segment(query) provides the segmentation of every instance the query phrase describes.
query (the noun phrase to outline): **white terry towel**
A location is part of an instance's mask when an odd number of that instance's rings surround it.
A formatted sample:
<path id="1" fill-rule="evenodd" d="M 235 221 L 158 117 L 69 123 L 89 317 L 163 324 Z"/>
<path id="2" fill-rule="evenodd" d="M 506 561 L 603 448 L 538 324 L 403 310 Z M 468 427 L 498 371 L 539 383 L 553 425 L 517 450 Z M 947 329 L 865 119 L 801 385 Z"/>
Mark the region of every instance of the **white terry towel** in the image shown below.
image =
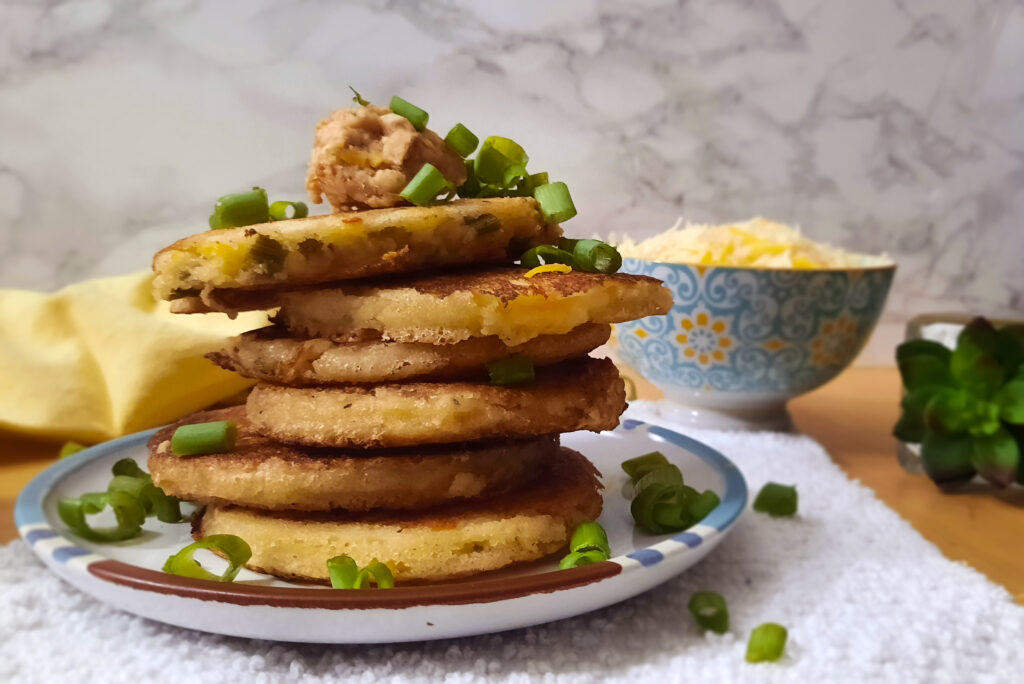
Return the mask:
<path id="1" fill-rule="evenodd" d="M 812 439 L 791 434 L 687 432 L 721 450 L 741 468 L 754 495 L 767 480 L 798 485 L 800 511 L 794 519 L 775 519 L 748 511 L 722 545 L 691 570 L 642 596 L 590 614 L 532 628 L 456 640 L 375 646 L 294 645 L 209 635 L 152 622 L 112 609 L 74 590 L 45 570 L 21 541 L 0 548 L 0 682 L 247 682 L 581 682 L 604 681 L 643 682 L 1012 682 L 1024 677 L 1024 608 L 1013 603 L 1007 592 L 965 565 L 950 562 L 866 488 L 848 479 Z M 700 634 L 685 607 L 692 592 L 703 589 L 719 591 L 728 601 L 733 631 L 725 636 Z M 751 665 L 743 661 L 749 630 L 765 621 L 779 622 L 790 629 L 786 655 L 781 662 Z M 650 419 L 661 407 L 639 401 L 631 410 L 633 417 Z"/>

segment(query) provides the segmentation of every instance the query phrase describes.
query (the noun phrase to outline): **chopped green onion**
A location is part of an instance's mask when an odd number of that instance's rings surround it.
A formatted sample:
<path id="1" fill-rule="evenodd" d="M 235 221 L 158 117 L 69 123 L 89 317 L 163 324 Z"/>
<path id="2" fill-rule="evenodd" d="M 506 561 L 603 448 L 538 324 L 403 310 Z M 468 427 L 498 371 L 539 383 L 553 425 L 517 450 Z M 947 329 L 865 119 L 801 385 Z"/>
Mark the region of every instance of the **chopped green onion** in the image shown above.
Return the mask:
<path id="1" fill-rule="evenodd" d="M 564 182 L 556 182 L 538 186 L 535 191 L 535 197 L 545 221 L 557 223 L 566 221 L 576 216 L 577 212 L 568 189 Z"/>
<path id="2" fill-rule="evenodd" d="M 211 422 L 184 425 L 176 429 L 171 440 L 171 451 L 178 456 L 187 456 L 205 454 L 229 452 L 234 448 L 237 435 L 237 427 L 233 421 L 215 421 Z"/>
<path id="3" fill-rule="evenodd" d="M 776 483 L 767 483 L 760 490 L 753 504 L 753 509 L 758 512 L 765 513 L 773 517 L 791 517 L 797 512 L 798 504 L 798 495 L 795 487 L 783 485 Z"/>
<path id="4" fill-rule="evenodd" d="M 481 191 L 481 187 L 479 182 L 476 177 L 473 160 L 465 160 L 466 176 L 466 181 L 457 190 L 459 198 L 474 198 L 479 196 Z"/>
<path id="5" fill-rule="evenodd" d="M 463 158 L 467 157 L 475 151 L 479 143 L 479 138 L 461 123 L 457 123 L 448 133 L 443 140 L 457 153 Z"/>
<path id="6" fill-rule="evenodd" d="M 591 549 L 584 551 L 574 551 L 562 558 L 559 565 L 560 569 L 568 569 L 600 562 L 604 561 L 608 559 L 608 555 L 600 551 Z"/>
<path id="7" fill-rule="evenodd" d="M 303 218 L 308 217 L 308 207 L 304 202 L 298 201 L 294 202 L 284 201 L 277 201 L 269 206 L 269 216 L 272 221 Z"/>
<path id="8" fill-rule="evenodd" d="M 116 476 L 128 476 L 142 479 L 152 481 L 150 474 L 143 470 L 133 458 L 124 458 L 117 461 L 112 468 L 112 474 Z"/>
<path id="9" fill-rule="evenodd" d="M 786 628 L 776 623 L 769 623 L 760 624 L 752 631 L 749 639 L 746 654 L 746 662 L 753 663 L 779 660 L 783 654 L 788 635 Z"/>
<path id="10" fill-rule="evenodd" d="M 652 469 L 659 466 L 669 465 L 667 458 L 660 451 L 656 451 L 629 459 L 623 462 L 621 466 L 623 470 L 631 479 L 635 483 Z"/>
<path id="11" fill-rule="evenodd" d="M 400 193 L 403 198 L 412 203 L 419 206 L 426 206 L 435 203 L 439 194 L 444 191 L 453 192 L 455 188 L 433 164 L 425 163 L 419 171 Z"/>
<path id="12" fill-rule="evenodd" d="M 214 534 L 206 537 L 185 547 L 167 559 L 163 567 L 164 572 L 185 577 L 224 582 L 233 581 L 241 568 L 252 556 L 251 547 L 240 537 L 229 534 Z M 216 575 L 203 568 L 193 557 L 196 551 L 202 549 L 211 549 L 227 556 L 229 565 L 222 575 Z"/>
<path id="13" fill-rule="evenodd" d="M 221 196 L 216 202 L 213 214 L 209 217 L 209 225 L 211 229 L 217 229 L 237 227 L 265 223 L 270 220 L 267 192 L 261 188 L 255 187 L 249 192 Z"/>
<path id="14" fill-rule="evenodd" d="M 374 559 L 363 569 L 359 569 L 354 559 L 344 554 L 332 558 L 327 561 L 328 571 L 332 587 L 338 589 L 361 589 L 367 586 L 371 578 L 380 589 L 393 588 L 394 584 L 393 574 L 387 566 Z"/>
<path id="15" fill-rule="evenodd" d="M 684 482 L 681 470 L 677 466 L 670 464 L 664 465 L 656 465 L 648 470 L 645 474 L 634 482 L 634 497 L 648 487 L 655 484 L 666 484 L 672 486 L 682 486 Z"/>
<path id="16" fill-rule="evenodd" d="M 699 522 L 709 515 L 721 502 L 719 496 L 714 492 L 710 490 L 706 490 L 698 495 L 691 503 L 689 509 L 690 515 L 694 521 L 694 523 Z"/>
<path id="17" fill-rule="evenodd" d="M 579 270 L 590 272 L 609 274 L 617 272 L 622 264 L 622 257 L 616 248 L 598 240 L 588 239 L 575 240 L 572 252 Z"/>
<path id="18" fill-rule="evenodd" d="M 503 386 L 516 385 L 534 380 L 535 374 L 532 360 L 524 356 L 513 356 L 486 364 L 491 384 Z"/>
<path id="19" fill-rule="evenodd" d="M 530 182 L 534 188 L 544 185 L 549 184 L 549 176 L 548 172 L 540 172 L 529 176 Z"/>
<path id="20" fill-rule="evenodd" d="M 391 100 L 389 108 L 395 113 L 409 120 L 417 131 L 422 131 L 426 128 L 429 118 L 429 114 L 424 110 L 395 95 Z"/>
<path id="21" fill-rule="evenodd" d="M 521 256 L 520 261 L 521 266 L 528 268 L 534 268 L 541 265 L 556 263 L 574 266 L 575 262 L 572 254 L 551 245 L 539 245 L 528 250 Z"/>
<path id="22" fill-rule="evenodd" d="M 574 552 L 595 550 L 603 553 L 606 557 L 610 556 L 610 547 L 606 533 L 603 527 L 598 523 L 594 521 L 585 521 L 577 526 L 572 535 L 570 542 L 570 550 Z"/>
<path id="23" fill-rule="evenodd" d="M 123 491 L 106 492 L 86 493 L 78 498 L 65 497 L 58 501 L 58 514 L 62 521 L 77 535 L 85 539 L 96 542 L 115 542 L 133 538 L 139 535 L 146 516 L 144 506 L 136 497 Z M 87 521 L 85 516 L 100 513 L 108 504 L 113 510 L 117 520 L 117 527 L 99 528 L 92 528 Z"/>
<path id="24" fill-rule="evenodd" d="M 87 448 L 86 446 L 74 441 L 69 441 L 64 444 L 59 451 L 58 455 L 58 459 L 63 459 L 73 455 Z"/>
<path id="25" fill-rule="evenodd" d="M 526 174 L 525 168 L 528 161 L 528 156 L 523 148 L 512 140 L 507 138 L 492 135 L 485 140 L 474 160 L 475 174 L 481 183 L 506 188 Z"/>
<path id="26" fill-rule="evenodd" d="M 697 623 L 702 629 L 711 631 L 720 634 L 726 633 L 729 628 L 729 616 L 728 609 L 725 599 L 719 593 L 708 591 L 699 591 L 692 596 L 688 604 L 688 608 Z"/>
<path id="27" fill-rule="evenodd" d="M 348 86 L 353 93 L 354 94 L 353 101 L 354 102 L 362 106 L 366 106 L 370 105 L 370 102 L 362 97 L 359 92 L 355 90 L 352 86 Z"/>

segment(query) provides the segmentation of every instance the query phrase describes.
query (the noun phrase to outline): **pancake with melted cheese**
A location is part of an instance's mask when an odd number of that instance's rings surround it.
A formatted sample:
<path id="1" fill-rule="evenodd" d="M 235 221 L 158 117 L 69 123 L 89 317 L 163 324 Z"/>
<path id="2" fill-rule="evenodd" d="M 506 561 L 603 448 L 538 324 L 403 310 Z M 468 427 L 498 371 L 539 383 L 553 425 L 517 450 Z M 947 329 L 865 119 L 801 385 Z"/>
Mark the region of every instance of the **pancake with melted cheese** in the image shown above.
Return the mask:
<path id="1" fill-rule="evenodd" d="M 507 345 L 517 345 L 541 335 L 562 335 L 585 323 L 615 323 L 668 312 L 673 304 L 671 292 L 655 278 L 630 274 L 544 273 L 526 279 L 526 269 L 511 267 L 494 267 L 376 283 L 343 285 L 329 289 L 280 292 L 281 309 L 276 319 L 295 334 L 307 337 L 350 337 L 371 334 L 393 341 L 449 345 L 473 337 L 496 336 Z"/>
<path id="2" fill-rule="evenodd" d="M 336 509 L 363 511 L 374 509 L 403 510 L 426 508 L 454 501 L 496 495 L 530 482 L 559 451 L 558 436 L 550 435 L 522 440 L 373 450 L 321 449 L 288 445 L 270 440 L 254 430 L 246 418 L 244 405 L 198 412 L 156 433 L 150 441 L 149 470 L 156 484 L 168 494 L 186 500 L 207 503 L 235 504 L 255 509 L 321 511 Z M 184 457 L 173 455 L 169 439 L 180 425 L 221 420 L 236 421 L 239 436 L 232 452 Z"/>
<path id="3" fill-rule="evenodd" d="M 535 381 L 509 387 L 467 382 L 440 383 L 412 382 L 357 386 L 301 388 L 269 384 L 258 384 L 247 398 L 247 416 L 256 429 L 278 441 L 315 446 L 359 447 L 393 447 L 487 439 L 513 439 L 580 430 L 602 431 L 614 428 L 626 407 L 624 383 L 613 363 L 607 359 L 581 358 L 537 369 Z"/>
<path id="4" fill-rule="evenodd" d="M 153 261 L 155 296 L 175 301 L 172 310 L 179 312 L 228 309 L 214 294 L 219 291 L 245 290 L 256 294 L 238 299 L 238 308 L 264 308 L 265 290 L 286 286 L 305 285 L 477 263 L 509 263 L 533 245 L 557 243 L 562 229 L 544 221 L 534 198 L 488 198 L 460 200 L 431 207 L 400 207 L 308 217 L 235 228 L 211 230 L 184 238 L 157 253 Z"/>
<path id="5" fill-rule="evenodd" d="M 607 341 L 610 335 L 610 325 L 584 324 L 563 335 L 542 335 L 517 346 L 507 346 L 496 336 L 471 338 L 451 345 L 436 345 L 414 342 L 363 341 L 341 342 L 326 338 L 305 339 L 292 337 L 282 326 L 271 326 L 231 338 L 222 350 L 206 355 L 216 364 L 249 378 L 294 386 L 346 383 L 350 384 L 392 382 L 410 379 L 425 380 L 487 379 L 486 364 L 513 356 L 526 356 L 538 367 L 585 355 Z"/>
<path id="6" fill-rule="evenodd" d="M 398 582 L 413 580 L 445 580 L 497 569 L 515 563 L 538 559 L 565 549 L 574 528 L 583 521 L 597 519 L 603 509 L 597 470 L 582 455 L 563 447 L 532 484 L 499 496 L 440 507 L 422 512 L 394 513 L 268 513 L 233 506 L 209 505 L 194 521 L 194 536 L 198 539 L 215 534 L 234 534 L 247 541 L 253 552 L 247 568 L 289 579 L 328 583 L 327 559 L 346 553 L 361 567 L 376 559 L 387 565 Z"/>

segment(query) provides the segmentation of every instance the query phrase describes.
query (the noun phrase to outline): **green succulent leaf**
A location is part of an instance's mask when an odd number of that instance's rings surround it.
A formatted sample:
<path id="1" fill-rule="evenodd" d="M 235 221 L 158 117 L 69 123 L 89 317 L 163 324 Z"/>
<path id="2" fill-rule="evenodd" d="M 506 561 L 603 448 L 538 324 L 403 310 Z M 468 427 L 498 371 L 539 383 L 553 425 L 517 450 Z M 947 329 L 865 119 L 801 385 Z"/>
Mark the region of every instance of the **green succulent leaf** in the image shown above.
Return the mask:
<path id="1" fill-rule="evenodd" d="M 923 417 L 927 429 L 937 434 L 948 436 L 963 433 L 971 427 L 974 418 L 972 400 L 965 391 L 944 388 L 932 395 L 925 406 Z"/>
<path id="2" fill-rule="evenodd" d="M 921 448 L 922 462 L 926 473 L 938 486 L 945 486 L 967 482 L 975 476 L 975 468 L 972 463 L 973 439 L 967 434 L 948 436 L 927 432 L 924 437 Z"/>
<path id="3" fill-rule="evenodd" d="M 1009 431 L 1001 427 L 993 435 L 973 438 L 972 453 L 972 463 L 976 469 L 987 481 L 998 487 L 1006 487 L 1016 478 L 1020 464 L 1020 450 L 1017 442 Z"/>
<path id="4" fill-rule="evenodd" d="M 909 391 L 928 386 L 953 386 L 953 381 L 950 371 L 949 364 L 930 354 L 919 354 L 921 355 L 908 356 L 898 362 L 899 371 L 905 387 Z"/>
<path id="5" fill-rule="evenodd" d="M 901 401 L 902 413 L 893 430 L 893 435 L 902 442 L 909 443 L 919 443 L 922 439 L 925 431 L 924 412 L 928 402 L 936 393 L 945 389 L 941 386 L 927 385 L 908 392 Z"/>
<path id="6" fill-rule="evenodd" d="M 999 329 L 997 333 L 997 357 L 1009 376 L 1011 377 L 1024 370 L 1024 324 L 1012 324 Z"/>
<path id="7" fill-rule="evenodd" d="M 999 359 L 1007 354 L 1003 339 L 998 332 L 986 319 L 979 317 L 974 319 L 961 331 L 950 359 L 950 371 L 955 382 L 974 396 L 984 399 L 991 397 L 1006 381 L 1007 373 Z"/>
<path id="8" fill-rule="evenodd" d="M 907 443 L 920 443 L 924 437 L 926 429 L 922 419 L 917 416 L 913 416 L 904 410 L 893 429 L 893 436 L 902 442 Z"/>
<path id="9" fill-rule="evenodd" d="M 991 400 L 999 409 L 999 418 L 1006 422 L 1017 425 L 1024 425 L 1024 379 L 1015 379 L 1004 385 Z"/>
<path id="10" fill-rule="evenodd" d="M 920 339 L 915 339 L 901 343 L 896 350 L 896 354 L 897 364 L 908 358 L 916 356 L 933 356 L 948 367 L 951 354 L 951 350 L 947 347 L 940 343 L 932 340 Z"/>

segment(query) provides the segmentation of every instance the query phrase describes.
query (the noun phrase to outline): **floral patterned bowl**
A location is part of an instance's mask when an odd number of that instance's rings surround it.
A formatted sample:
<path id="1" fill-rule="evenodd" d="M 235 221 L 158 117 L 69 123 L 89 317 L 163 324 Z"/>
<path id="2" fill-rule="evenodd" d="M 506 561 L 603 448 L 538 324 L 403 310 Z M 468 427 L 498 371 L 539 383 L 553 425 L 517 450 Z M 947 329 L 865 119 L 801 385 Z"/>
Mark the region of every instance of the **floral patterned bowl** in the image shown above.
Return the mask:
<path id="1" fill-rule="evenodd" d="M 880 317 L 896 268 L 892 264 L 845 269 L 791 270 L 702 266 L 624 259 L 622 272 L 658 277 L 673 293 L 675 303 L 669 314 L 616 325 L 621 358 L 663 391 L 668 398 L 691 409 L 684 418 L 696 426 L 743 429 L 780 429 L 790 425 L 784 402 L 825 384 L 851 363 L 865 343 Z"/>

